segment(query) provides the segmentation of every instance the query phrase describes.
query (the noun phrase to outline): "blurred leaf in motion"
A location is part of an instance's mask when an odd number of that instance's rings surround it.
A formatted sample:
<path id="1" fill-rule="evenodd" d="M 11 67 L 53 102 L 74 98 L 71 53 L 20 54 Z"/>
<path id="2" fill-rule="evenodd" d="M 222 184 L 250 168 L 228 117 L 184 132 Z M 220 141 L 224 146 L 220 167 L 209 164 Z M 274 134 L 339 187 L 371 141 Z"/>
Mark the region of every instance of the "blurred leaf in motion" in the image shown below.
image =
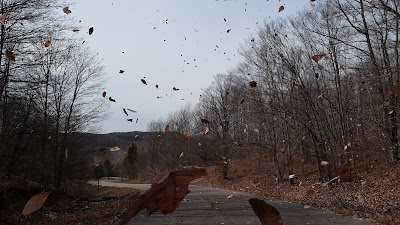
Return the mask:
<path id="1" fill-rule="evenodd" d="M 249 200 L 254 212 L 258 217 L 263 225 L 283 225 L 283 223 L 282 219 L 278 210 L 264 201 L 257 198 L 254 198 Z"/>
<path id="2" fill-rule="evenodd" d="M 28 215 L 38 210 L 43 206 L 46 201 L 48 197 L 51 192 L 46 192 L 44 193 L 38 194 L 30 198 L 28 202 L 26 204 L 22 212 L 23 215 Z"/>
<path id="3" fill-rule="evenodd" d="M 120 220 L 116 225 L 122 225 L 126 224 L 143 209 L 147 209 L 148 215 L 150 215 L 159 210 L 165 215 L 174 212 L 175 209 L 178 208 L 181 202 L 184 198 L 190 191 L 188 187 L 189 183 L 194 180 L 206 175 L 206 169 L 199 167 L 185 167 L 181 169 L 170 173 L 168 177 L 164 179 L 161 183 L 152 184 L 151 188 L 134 201 L 132 205 L 128 208 L 120 218 Z"/>

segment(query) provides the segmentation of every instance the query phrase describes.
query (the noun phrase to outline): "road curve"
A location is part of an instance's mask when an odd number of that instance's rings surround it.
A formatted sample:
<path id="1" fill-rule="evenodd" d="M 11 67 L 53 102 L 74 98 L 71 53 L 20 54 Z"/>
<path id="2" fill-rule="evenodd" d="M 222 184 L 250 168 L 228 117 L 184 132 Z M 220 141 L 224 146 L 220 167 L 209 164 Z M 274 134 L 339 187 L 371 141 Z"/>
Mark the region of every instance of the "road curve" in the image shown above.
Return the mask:
<path id="1" fill-rule="evenodd" d="M 144 210 L 131 220 L 130 225 L 140 224 L 149 225 L 174 225 L 178 224 L 185 225 L 200 225 L 217 224 L 234 225 L 232 224 L 247 225 L 260 224 L 260 221 L 254 213 L 248 201 L 251 198 L 257 197 L 250 194 L 228 190 L 190 185 L 191 191 L 182 202 L 178 208 L 172 214 L 164 215 L 157 212 L 148 217 L 146 211 Z M 344 217 L 329 211 L 322 210 L 310 207 L 306 209 L 301 205 L 278 200 L 273 198 L 263 199 L 263 200 L 275 207 L 280 213 L 285 225 L 305 225 L 309 224 L 328 225 L 372 225 L 359 219 Z M 104 186 L 121 187 L 138 189 L 145 192 L 151 185 L 146 184 L 128 184 L 105 180 L 100 180 L 99 185 Z M 217 202 L 217 208 L 213 209 L 210 202 Z M 90 182 L 97 185 L 97 181 Z M 232 194 L 232 198 L 226 198 Z"/>

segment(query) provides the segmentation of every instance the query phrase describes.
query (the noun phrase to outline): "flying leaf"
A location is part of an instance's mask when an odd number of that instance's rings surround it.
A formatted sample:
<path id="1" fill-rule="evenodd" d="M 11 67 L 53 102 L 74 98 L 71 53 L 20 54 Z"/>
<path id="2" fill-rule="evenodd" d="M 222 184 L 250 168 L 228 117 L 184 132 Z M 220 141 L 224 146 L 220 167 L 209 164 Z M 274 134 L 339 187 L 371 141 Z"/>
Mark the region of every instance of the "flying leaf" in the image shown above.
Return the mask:
<path id="1" fill-rule="evenodd" d="M 125 109 L 127 110 L 131 112 L 137 113 L 136 112 L 138 111 L 131 109 L 127 108 L 129 109 Z"/>
<path id="2" fill-rule="evenodd" d="M 254 212 L 258 217 L 260 220 L 262 225 L 283 225 L 283 222 L 279 212 L 276 208 L 268 204 L 264 201 L 257 198 L 254 198 L 249 200 L 250 203 Z"/>
<path id="3" fill-rule="evenodd" d="M 71 13 L 71 9 L 70 11 L 69 6 L 67 6 L 63 8 L 63 12 L 66 14 L 70 14 Z"/>
<path id="4" fill-rule="evenodd" d="M 170 126 L 171 125 L 167 124 L 164 129 L 164 132 L 168 132 L 168 131 L 170 127 Z"/>
<path id="5" fill-rule="evenodd" d="M 105 98 L 106 97 L 106 93 L 105 90 L 102 94 L 102 97 Z"/>
<path id="6" fill-rule="evenodd" d="M 186 138 L 188 138 L 192 136 L 192 133 L 189 131 L 184 131 L 183 134 Z"/>
<path id="7" fill-rule="evenodd" d="M 136 120 L 136 125 L 138 122 L 138 117 Z"/>
<path id="8" fill-rule="evenodd" d="M 127 115 L 125 116 L 129 116 L 125 108 L 123 108 L 124 115 L 125 114 Z"/>
<path id="9" fill-rule="evenodd" d="M 89 31 L 89 35 L 91 35 L 93 33 L 94 29 L 93 27 L 90 27 L 88 33 Z"/>
<path id="10" fill-rule="evenodd" d="M 279 7 L 278 12 L 278 13 L 284 10 L 284 6 L 283 5 Z"/>
<path id="11" fill-rule="evenodd" d="M 152 184 L 151 188 L 144 193 L 137 199 L 133 203 L 125 212 L 120 218 L 120 220 L 116 225 L 122 225 L 126 224 L 143 209 L 147 209 L 148 215 L 150 215 L 159 210 L 165 215 L 173 212 L 177 207 L 178 209 L 180 203 L 184 198 L 190 191 L 188 187 L 189 183 L 194 180 L 206 175 L 206 169 L 198 167 L 185 167 L 181 169 L 170 173 L 168 177 L 164 179 L 161 183 Z"/>
<path id="12" fill-rule="evenodd" d="M 252 89 L 256 88 L 257 86 L 257 82 L 255 81 L 250 81 L 249 84 Z"/>
<path id="13" fill-rule="evenodd" d="M 109 97 L 109 101 L 114 102 L 116 102 L 116 100 L 111 97 Z"/>
<path id="14" fill-rule="evenodd" d="M 7 15 L 3 14 L 1 15 L 0 16 L 0 23 L 3 25 L 5 25 L 6 16 Z"/>
<path id="15" fill-rule="evenodd" d="M 141 79 L 141 82 L 146 85 L 147 85 L 147 82 L 143 79 Z"/>
<path id="16" fill-rule="evenodd" d="M 321 161 L 321 166 L 326 166 L 330 163 L 328 161 Z"/>
<path id="17" fill-rule="evenodd" d="M 201 118 L 201 122 L 204 123 L 208 124 L 210 122 L 206 119 Z"/>
<path id="18" fill-rule="evenodd" d="M 81 30 L 74 28 L 76 29 L 71 30 L 74 32 L 79 32 Z"/>
<path id="19" fill-rule="evenodd" d="M 49 47 L 51 44 L 51 40 L 48 40 L 43 43 L 45 47 Z"/>
<path id="20" fill-rule="evenodd" d="M 311 57 L 313 61 L 314 60 L 316 62 L 318 62 L 326 55 L 322 53 L 323 54 L 318 54 L 314 55 Z"/>
<path id="21" fill-rule="evenodd" d="M 400 84 L 396 84 L 394 85 L 389 88 L 390 92 L 396 96 L 397 97 L 399 97 L 400 95 Z"/>
<path id="22" fill-rule="evenodd" d="M 231 30 L 232 29 L 229 29 L 225 32 L 229 33 Z"/>
<path id="23" fill-rule="evenodd" d="M 371 5 L 375 6 L 376 4 L 376 0 L 371 0 L 370 3 Z"/>
<path id="24" fill-rule="evenodd" d="M 8 49 L 5 53 L 6 58 L 11 61 L 15 61 L 15 57 L 13 53 L 13 51 L 9 50 Z"/>
<path id="25" fill-rule="evenodd" d="M 44 193 L 38 194 L 30 198 L 29 200 L 26 204 L 22 212 L 23 215 L 28 215 L 38 210 L 43 206 L 46 201 L 50 193 L 49 191 Z"/>
<path id="26" fill-rule="evenodd" d="M 175 91 L 178 91 L 179 89 L 175 87 L 173 87 L 174 92 Z"/>
<path id="27" fill-rule="evenodd" d="M 227 21 L 225 17 L 224 19 L 225 23 Z"/>
<path id="28" fill-rule="evenodd" d="M 346 163 L 342 165 L 338 168 L 337 169 L 335 172 L 335 176 L 341 176 L 345 174 L 349 171 L 349 165 L 350 164 Z"/>
<path id="29" fill-rule="evenodd" d="M 158 90 L 159 86 L 157 83 L 155 86 Z"/>
<path id="30" fill-rule="evenodd" d="M 120 70 L 119 73 L 121 74 L 125 72 L 124 70 Z"/>
<path id="31" fill-rule="evenodd" d="M 209 132 L 209 128 L 208 127 L 204 127 L 202 130 L 203 135 L 204 134 L 207 134 Z"/>
<path id="32" fill-rule="evenodd" d="M 133 122 L 133 119 L 131 118 L 130 119 L 126 119 L 128 120 L 126 121 Z"/>

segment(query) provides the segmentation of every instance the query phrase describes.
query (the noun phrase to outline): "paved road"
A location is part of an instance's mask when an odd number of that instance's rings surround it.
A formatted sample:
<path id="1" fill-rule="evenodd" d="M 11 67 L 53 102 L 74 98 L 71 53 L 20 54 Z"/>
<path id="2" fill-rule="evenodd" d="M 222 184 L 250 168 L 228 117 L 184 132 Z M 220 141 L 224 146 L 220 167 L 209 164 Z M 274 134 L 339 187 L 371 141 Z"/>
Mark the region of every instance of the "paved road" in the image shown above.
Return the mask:
<path id="1" fill-rule="evenodd" d="M 177 210 L 173 214 L 164 215 L 157 212 L 148 217 L 145 210 L 131 220 L 130 225 L 140 224 L 149 225 L 174 225 L 178 224 L 185 225 L 206 225 L 210 224 L 221 225 L 221 224 L 230 225 L 236 224 L 243 225 L 255 225 L 261 223 L 254 213 L 248 200 L 255 197 L 249 194 L 221 189 L 196 186 L 190 186 L 191 193 L 188 194 Z M 311 208 L 306 209 L 301 205 L 286 202 L 270 198 L 272 199 L 262 199 L 277 208 L 280 213 L 285 224 L 292 225 L 305 225 L 309 224 L 330 225 L 372 225 L 362 220 L 351 218 L 346 218 L 328 211 Z M 133 188 L 143 191 L 148 189 L 151 185 L 139 184 L 128 184 L 102 180 L 99 185 L 106 186 Z M 210 202 L 217 202 L 217 208 L 213 209 Z M 230 199 L 226 199 L 230 194 L 234 196 Z"/>

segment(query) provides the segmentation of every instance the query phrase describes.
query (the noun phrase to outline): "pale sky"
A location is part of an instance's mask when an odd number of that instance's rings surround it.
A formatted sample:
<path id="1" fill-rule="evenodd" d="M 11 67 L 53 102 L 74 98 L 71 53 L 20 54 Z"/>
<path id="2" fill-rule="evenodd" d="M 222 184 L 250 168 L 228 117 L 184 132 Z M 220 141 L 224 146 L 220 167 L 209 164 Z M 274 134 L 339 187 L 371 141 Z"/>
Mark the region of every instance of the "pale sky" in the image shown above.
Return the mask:
<path id="1" fill-rule="evenodd" d="M 229 1 L 203 0 L 81 0 L 70 6 L 71 14 L 77 21 L 82 20 L 77 25 L 84 27 L 79 34 L 84 38 L 93 51 L 98 52 L 105 68 L 107 82 L 105 90 L 116 102 L 110 102 L 110 113 L 108 119 L 100 124 L 102 133 L 137 131 L 145 131 L 150 120 L 161 118 L 167 118 L 168 114 L 176 111 L 181 107 L 189 102 L 193 107 L 198 101 L 202 90 L 210 86 L 214 76 L 219 73 L 224 73 L 238 65 L 243 60 L 237 52 L 241 44 L 255 36 L 259 26 L 263 23 L 264 19 L 269 20 L 286 17 L 310 5 L 310 0 L 233 0 Z M 123 112 L 122 107 L 136 110 L 137 114 L 129 112 L 128 118 Z M 89 36 L 87 30 L 91 27 L 95 28 L 93 34 Z M 285 9 L 278 14 L 278 8 L 283 5 Z M 145 77 L 147 86 L 140 81 Z M 133 117 L 133 123 L 126 121 Z M 181 90 L 173 91 L 173 87 Z M 159 90 L 154 86 L 159 84 Z M 124 70 L 123 75 L 118 72 Z M 101 93 L 97 97 L 102 98 Z M 228 28 L 232 30 L 227 33 Z"/>

